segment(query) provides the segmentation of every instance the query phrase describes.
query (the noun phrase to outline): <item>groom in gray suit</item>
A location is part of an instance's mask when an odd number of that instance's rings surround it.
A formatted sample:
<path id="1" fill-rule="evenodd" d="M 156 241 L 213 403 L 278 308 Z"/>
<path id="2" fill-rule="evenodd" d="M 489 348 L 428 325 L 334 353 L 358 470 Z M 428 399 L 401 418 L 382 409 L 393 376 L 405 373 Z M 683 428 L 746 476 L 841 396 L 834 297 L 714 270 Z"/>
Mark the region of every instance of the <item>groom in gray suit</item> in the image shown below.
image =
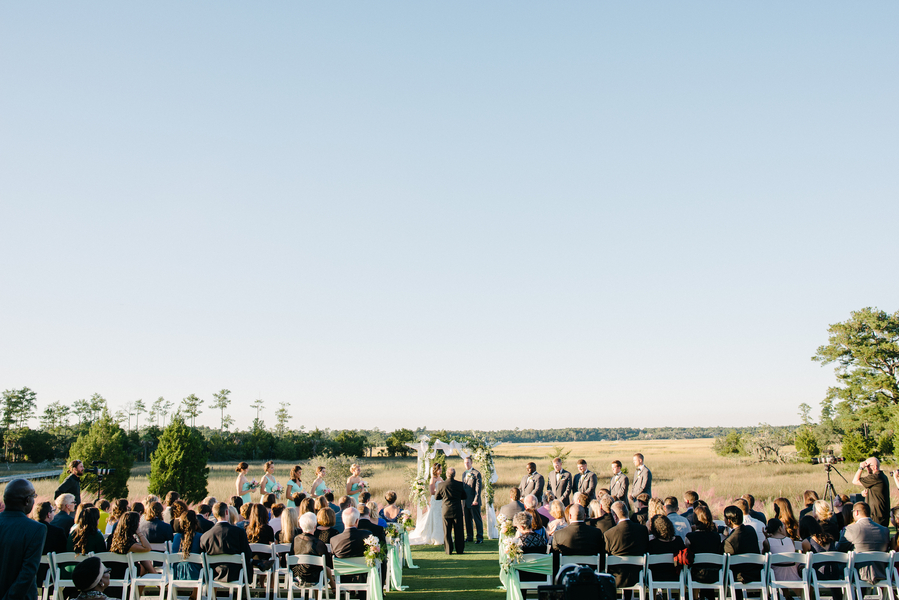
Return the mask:
<path id="1" fill-rule="evenodd" d="M 483 544 L 483 528 L 481 508 L 482 477 L 480 472 L 473 468 L 472 458 L 468 457 L 464 459 L 465 470 L 463 475 L 462 482 L 465 492 L 464 509 L 464 521 L 466 533 L 466 541 L 471 543 L 473 536 L 473 529 L 476 528 L 477 534 L 475 544 Z"/>

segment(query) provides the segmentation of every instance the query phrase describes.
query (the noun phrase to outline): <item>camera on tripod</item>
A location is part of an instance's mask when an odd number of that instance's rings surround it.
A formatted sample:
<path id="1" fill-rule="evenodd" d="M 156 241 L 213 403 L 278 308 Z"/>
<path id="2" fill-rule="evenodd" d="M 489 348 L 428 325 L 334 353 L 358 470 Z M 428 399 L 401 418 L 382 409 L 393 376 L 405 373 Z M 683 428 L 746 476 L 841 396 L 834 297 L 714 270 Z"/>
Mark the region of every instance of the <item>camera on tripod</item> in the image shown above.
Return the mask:
<path id="1" fill-rule="evenodd" d="M 831 453 L 817 457 L 813 457 L 811 460 L 812 464 L 825 464 L 829 465 L 832 464 L 845 462 L 845 457 L 835 457 L 831 451 Z"/>
<path id="2" fill-rule="evenodd" d="M 92 468 L 86 468 L 84 473 L 89 473 L 93 474 L 99 478 L 110 475 L 116 472 L 114 468 L 100 468 L 99 465 L 108 465 L 108 461 L 91 461 Z"/>

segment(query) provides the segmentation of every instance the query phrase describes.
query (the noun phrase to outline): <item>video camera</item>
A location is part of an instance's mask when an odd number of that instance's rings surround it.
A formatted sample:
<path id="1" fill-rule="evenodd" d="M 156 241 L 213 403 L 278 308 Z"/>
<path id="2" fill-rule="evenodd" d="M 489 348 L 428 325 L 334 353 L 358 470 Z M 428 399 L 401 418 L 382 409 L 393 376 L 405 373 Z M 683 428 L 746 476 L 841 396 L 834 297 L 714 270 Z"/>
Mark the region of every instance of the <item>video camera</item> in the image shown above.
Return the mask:
<path id="1" fill-rule="evenodd" d="M 91 461 L 92 468 L 85 468 L 84 472 L 93 474 L 98 477 L 102 477 L 110 475 L 116 472 L 114 468 L 99 468 L 99 465 L 108 465 L 108 461 Z"/>
<path id="2" fill-rule="evenodd" d="M 831 453 L 818 457 L 813 457 L 811 460 L 812 464 L 824 464 L 828 465 L 837 463 L 841 463 L 845 461 L 845 457 L 835 457 L 831 451 Z"/>

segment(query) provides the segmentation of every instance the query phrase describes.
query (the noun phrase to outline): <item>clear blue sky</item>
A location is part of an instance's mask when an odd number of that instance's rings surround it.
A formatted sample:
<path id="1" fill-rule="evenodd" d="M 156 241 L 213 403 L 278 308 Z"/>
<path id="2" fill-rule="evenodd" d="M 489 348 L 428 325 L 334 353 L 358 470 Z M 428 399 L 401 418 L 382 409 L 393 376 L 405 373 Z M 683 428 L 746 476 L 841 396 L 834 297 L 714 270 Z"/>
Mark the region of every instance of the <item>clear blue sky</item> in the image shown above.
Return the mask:
<path id="1" fill-rule="evenodd" d="M 0 8 L 0 389 L 32 387 L 41 405 L 103 394 L 115 409 L 129 401 L 233 390 L 231 413 L 244 428 L 254 415 L 248 403 L 261 394 L 270 425 L 278 402 L 291 402 L 292 427 L 469 428 L 794 424 L 801 401 L 817 407 L 834 373 L 810 360 L 830 324 L 867 305 L 899 311 L 895 232 L 899 214 L 899 4 L 820 2 L 686 3 L 357 3 L 237 2 L 63 3 L 6 2 Z M 208 407 L 197 422 L 218 423 Z"/>

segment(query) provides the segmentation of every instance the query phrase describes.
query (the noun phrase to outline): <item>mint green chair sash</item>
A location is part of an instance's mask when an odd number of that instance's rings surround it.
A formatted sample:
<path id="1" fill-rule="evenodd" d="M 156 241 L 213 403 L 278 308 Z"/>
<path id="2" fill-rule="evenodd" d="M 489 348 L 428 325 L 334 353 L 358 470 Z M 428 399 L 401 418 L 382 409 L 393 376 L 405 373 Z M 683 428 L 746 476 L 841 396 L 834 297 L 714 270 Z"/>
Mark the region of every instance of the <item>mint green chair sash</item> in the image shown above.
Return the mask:
<path id="1" fill-rule="evenodd" d="M 368 596 L 368 600 L 383 600 L 382 586 L 380 578 L 380 569 L 378 563 L 371 567 L 364 564 L 359 564 L 335 557 L 333 559 L 335 575 L 344 575 L 367 574 Z"/>
<path id="2" fill-rule="evenodd" d="M 399 543 L 388 546 L 388 554 L 387 558 L 388 564 L 388 582 L 386 591 L 391 591 L 391 588 L 396 591 L 404 591 L 408 586 L 402 586 L 402 560 Z"/>
<path id="3" fill-rule="evenodd" d="M 500 579 L 506 589 L 506 600 L 521 600 L 522 593 L 519 575 L 519 571 L 548 575 L 552 573 L 552 555 L 525 555 L 528 556 L 538 556 L 538 558 L 508 565 L 503 567 L 500 572 Z"/>
<path id="4" fill-rule="evenodd" d="M 404 554 L 405 561 L 407 566 L 414 569 L 419 567 L 413 563 L 411 547 L 409 539 L 409 535 L 408 531 L 404 531 L 402 535 L 403 540 Z"/>

